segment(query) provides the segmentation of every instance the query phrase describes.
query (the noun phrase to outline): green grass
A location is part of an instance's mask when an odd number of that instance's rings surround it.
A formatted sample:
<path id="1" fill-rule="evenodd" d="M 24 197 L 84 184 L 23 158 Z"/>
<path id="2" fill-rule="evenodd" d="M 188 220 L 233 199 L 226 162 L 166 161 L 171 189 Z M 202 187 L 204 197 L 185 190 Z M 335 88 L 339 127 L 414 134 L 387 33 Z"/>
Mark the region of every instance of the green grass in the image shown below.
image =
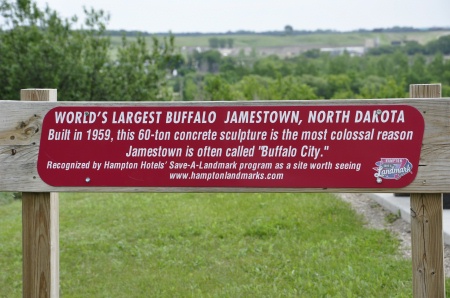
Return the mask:
<path id="1" fill-rule="evenodd" d="M 385 216 L 385 221 L 390 224 L 391 224 L 400 219 L 401 219 L 401 214 L 399 209 L 397 213 L 390 213 Z"/>
<path id="2" fill-rule="evenodd" d="M 361 218 L 345 203 L 327 194 L 246 194 L 103 194 L 60 194 L 60 280 L 62 297 L 412 297 L 411 260 L 402 259 L 398 252 L 398 241 L 388 232 L 364 228 Z M 21 202 L 15 201 L 0 208 L 0 297 L 21 297 Z"/>
<path id="3" fill-rule="evenodd" d="M 425 32 L 376 33 L 372 32 L 364 33 L 354 32 L 299 35 L 284 36 L 247 34 L 237 35 L 223 35 L 205 34 L 193 36 L 175 36 L 175 42 L 178 47 L 209 47 L 209 39 L 215 37 L 227 39 L 230 38 L 234 39 L 234 48 L 248 47 L 252 48 L 297 46 L 300 47 L 329 47 L 352 46 L 364 46 L 366 40 L 377 38 L 382 45 L 388 45 L 391 41 L 398 40 L 406 41 L 407 40 L 415 40 L 422 44 L 424 44 L 441 36 L 450 34 L 449 31 L 429 31 Z M 113 47 L 118 46 L 121 42 L 121 37 L 115 36 L 111 38 Z M 135 37 L 130 37 L 131 41 Z"/>
<path id="4" fill-rule="evenodd" d="M 201 46 L 205 47 L 209 46 L 209 38 L 213 37 L 224 38 L 230 38 L 234 39 L 234 47 L 249 47 L 253 48 L 268 47 L 300 46 L 332 46 L 355 45 L 364 45 L 365 38 L 363 34 L 349 33 L 343 33 L 341 34 L 320 34 L 302 35 L 282 36 L 260 35 L 249 35 L 215 36 L 211 35 L 199 36 L 176 36 L 175 40 L 178 46 Z"/>

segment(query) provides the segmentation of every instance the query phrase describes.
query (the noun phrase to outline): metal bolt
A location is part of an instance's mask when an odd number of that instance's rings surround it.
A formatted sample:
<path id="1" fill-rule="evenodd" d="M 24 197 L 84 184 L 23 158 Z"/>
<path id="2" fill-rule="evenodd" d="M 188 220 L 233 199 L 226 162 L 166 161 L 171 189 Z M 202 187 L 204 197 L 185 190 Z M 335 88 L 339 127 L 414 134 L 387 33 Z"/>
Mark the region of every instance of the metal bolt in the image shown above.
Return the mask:
<path id="1" fill-rule="evenodd" d="M 85 179 L 86 183 L 88 183 L 92 180 L 88 177 Z"/>
<path id="2" fill-rule="evenodd" d="M 379 115 L 383 112 L 379 109 L 377 111 L 378 116 Z"/>
<path id="3" fill-rule="evenodd" d="M 381 184 L 382 182 L 382 180 L 379 176 L 376 180 L 377 183 Z"/>

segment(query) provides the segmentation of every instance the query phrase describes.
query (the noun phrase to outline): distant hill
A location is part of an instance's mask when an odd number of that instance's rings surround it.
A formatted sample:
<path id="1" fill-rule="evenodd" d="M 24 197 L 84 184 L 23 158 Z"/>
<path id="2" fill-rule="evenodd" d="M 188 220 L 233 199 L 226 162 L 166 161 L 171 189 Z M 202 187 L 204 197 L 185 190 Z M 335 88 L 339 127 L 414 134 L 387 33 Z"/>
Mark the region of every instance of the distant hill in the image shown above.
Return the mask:
<path id="1" fill-rule="evenodd" d="M 442 28 L 423 28 L 401 27 L 394 27 L 390 28 L 378 28 L 370 30 L 363 29 L 347 32 L 328 30 L 304 31 L 300 30 L 286 31 L 273 31 L 261 32 L 243 31 L 220 33 L 172 33 L 175 37 L 175 44 L 184 54 L 195 50 L 202 51 L 213 49 L 217 49 L 225 56 L 230 55 L 234 56 L 240 53 L 250 54 L 252 51 L 260 55 L 268 55 L 275 54 L 281 56 L 292 56 L 311 49 L 323 49 L 327 51 L 350 51 L 356 50 L 356 54 L 369 48 L 414 42 L 423 45 L 442 36 L 450 34 L 450 27 Z M 139 35 L 149 38 L 153 36 L 160 37 L 167 36 L 171 33 L 155 33 L 119 30 L 113 31 L 106 31 L 111 37 L 113 45 L 119 45 L 121 41 L 121 36 L 125 35 L 132 39 Z"/>
<path id="2" fill-rule="evenodd" d="M 283 30 L 275 31 L 269 31 L 259 32 L 243 30 L 236 31 L 203 33 L 199 32 L 183 32 L 179 33 L 159 32 L 154 33 L 145 31 L 107 30 L 107 34 L 111 36 L 121 36 L 125 34 L 127 36 L 135 36 L 139 35 L 146 36 L 165 36 L 171 34 L 175 36 L 201 36 L 205 35 L 209 36 L 213 35 L 217 36 L 226 35 L 261 35 L 282 36 L 286 36 L 287 32 Z M 396 27 L 386 28 L 362 29 L 351 31 L 338 31 L 329 29 L 327 30 L 297 30 L 289 31 L 289 35 L 300 35 L 323 34 L 331 34 L 354 33 L 399 33 L 422 32 L 450 31 L 450 27 L 437 27 L 425 28 L 403 27 L 394 26 Z"/>

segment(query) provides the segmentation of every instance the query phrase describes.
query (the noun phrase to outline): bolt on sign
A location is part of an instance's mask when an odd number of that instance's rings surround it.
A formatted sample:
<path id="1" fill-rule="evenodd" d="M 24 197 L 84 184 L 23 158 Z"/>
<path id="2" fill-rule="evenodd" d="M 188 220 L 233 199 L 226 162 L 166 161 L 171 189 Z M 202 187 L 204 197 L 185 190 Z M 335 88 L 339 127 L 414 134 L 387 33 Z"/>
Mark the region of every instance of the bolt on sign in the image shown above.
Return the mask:
<path id="1" fill-rule="evenodd" d="M 104 187 L 130 187 L 275 188 L 401 188 L 409 185 L 415 178 L 417 173 L 424 130 L 424 120 L 422 114 L 414 107 L 406 105 L 382 105 L 378 104 L 317 106 L 277 106 L 260 104 L 256 106 L 229 105 L 183 106 L 57 106 L 48 111 L 44 117 L 38 157 L 38 173 L 44 182 L 55 187 L 87 186 Z"/>

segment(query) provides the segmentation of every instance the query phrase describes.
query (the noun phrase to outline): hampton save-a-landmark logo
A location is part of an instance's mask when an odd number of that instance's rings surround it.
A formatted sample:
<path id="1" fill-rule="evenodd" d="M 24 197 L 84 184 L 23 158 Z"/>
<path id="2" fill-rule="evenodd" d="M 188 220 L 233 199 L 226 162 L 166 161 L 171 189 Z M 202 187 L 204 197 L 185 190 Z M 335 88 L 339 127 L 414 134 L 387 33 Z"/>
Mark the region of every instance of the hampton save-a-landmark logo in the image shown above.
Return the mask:
<path id="1" fill-rule="evenodd" d="M 402 177 L 409 173 L 412 173 L 412 165 L 410 161 L 406 158 L 382 158 L 375 163 L 377 167 L 372 168 L 378 173 L 373 174 L 377 178 L 377 182 L 381 183 L 382 179 L 393 179 L 398 180 Z"/>

